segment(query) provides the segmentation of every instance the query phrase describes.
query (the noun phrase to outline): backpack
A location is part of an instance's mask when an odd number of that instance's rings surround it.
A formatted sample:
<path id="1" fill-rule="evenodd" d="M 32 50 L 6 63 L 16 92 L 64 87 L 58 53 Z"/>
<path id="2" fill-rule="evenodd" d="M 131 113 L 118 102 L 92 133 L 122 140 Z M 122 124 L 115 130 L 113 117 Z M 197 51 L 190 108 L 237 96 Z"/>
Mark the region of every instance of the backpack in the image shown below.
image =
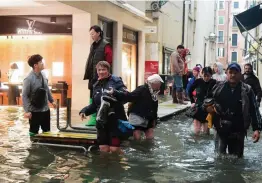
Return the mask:
<path id="1" fill-rule="evenodd" d="M 42 78 L 42 87 L 38 88 L 35 92 L 32 93 L 31 98 L 31 105 L 36 108 L 38 109 L 43 107 L 45 105 L 46 99 L 45 101 L 46 97 L 46 92 L 47 92 L 44 86 L 44 79 L 42 75 L 43 74 L 40 74 Z"/>

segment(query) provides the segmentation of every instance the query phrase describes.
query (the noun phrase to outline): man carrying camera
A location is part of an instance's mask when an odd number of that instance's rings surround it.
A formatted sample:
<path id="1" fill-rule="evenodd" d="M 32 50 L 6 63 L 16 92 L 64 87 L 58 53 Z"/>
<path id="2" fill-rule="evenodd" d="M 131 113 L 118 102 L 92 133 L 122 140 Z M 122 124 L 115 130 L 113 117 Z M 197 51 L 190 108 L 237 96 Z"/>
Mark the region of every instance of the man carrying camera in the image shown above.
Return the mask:
<path id="1" fill-rule="evenodd" d="M 30 128 L 29 131 L 30 136 L 38 135 L 39 127 L 43 130 L 41 131 L 46 132 L 50 131 L 50 110 L 48 105 L 48 101 L 52 103 L 53 107 L 56 107 L 56 103 L 54 101 L 48 86 L 48 82 L 45 76 L 41 72 L 44 68 L 43 57 L 38 54 L 32 56 L 28 59 L 28 63 L 32 70 L 26 78 L 24 79 L 23 84 L 22 97 L 23 103 L 23 107 L 25 111 L 24 117 L 29 119 Z"/>
<path id="2" fill-rule="evenodd" d="M 260 132 L 262 124 L 261 117 L 254 93 L 250 86 L 242 82 L 241 81 L 241 67 L 236 63 L 231 63 L 227 69 L 227 80 L 222 82 L 218 82 L 212 89 L 212 96 L 215 104 L 206 108 L 207 112 L 213 113 L 214 117 L 213 123 L 217 131 L 218 139 L 217 149 L 220 154 L 226 154 L 226 149 L 228 149 L 228 153 L 242 158 L 244 151 L 244 139 L 247 133 L 247 131 L 251 123 L 253 130 L 253 142 L 255 143 L 259 141 L 260 136 Z"/>

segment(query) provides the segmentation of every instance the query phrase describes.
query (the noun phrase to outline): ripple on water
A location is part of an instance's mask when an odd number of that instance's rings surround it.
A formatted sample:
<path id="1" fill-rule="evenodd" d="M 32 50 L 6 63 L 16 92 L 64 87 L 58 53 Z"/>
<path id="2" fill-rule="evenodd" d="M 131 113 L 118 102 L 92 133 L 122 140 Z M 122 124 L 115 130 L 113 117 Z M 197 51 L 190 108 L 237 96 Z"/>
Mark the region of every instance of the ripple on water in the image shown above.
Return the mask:
<path id="1" fill-rule="evenodd" d="M 21 108 L 13 107 L 0 107 L 0 136 L 2 144 L 0 144 L 0 182 L 61 182 L 61 180 L 68 182 L 133 182 L 137 183 L 156 182 L 176 182 L 174 183 L 212 182 L 217 183 L 229 181 L 238 183 L 245 182 L 261 182 L 262 178 L 262 152 L 262 143 L 253 144 L 250 138 L 246 140 L 245 157 L 241 160 L 231 157 L 217 158 L 214 153 L 214 148 L 213 137 L 202 136 L 198 137 L 192 135 L 192 120 L 187 118 L 182 115 L 175 117 L 158 125 L 155 131 L 155 140 L 152 142 L 149 141 L 137 142 L 130 141 L 124 148 L 125 156 L 106 155 L 98 153 L 93 153 L 86 156 L 79 152 L 42 147 L 31 146 L 28 136 L 28 121 L 23 118 L 23 112 Z M 61 108 L 60 115 L 61 123 L 65 123 L 66 110 Z M 56 129 L 55 118 L 56 113 L 52 109 L 52 129 Z"/>

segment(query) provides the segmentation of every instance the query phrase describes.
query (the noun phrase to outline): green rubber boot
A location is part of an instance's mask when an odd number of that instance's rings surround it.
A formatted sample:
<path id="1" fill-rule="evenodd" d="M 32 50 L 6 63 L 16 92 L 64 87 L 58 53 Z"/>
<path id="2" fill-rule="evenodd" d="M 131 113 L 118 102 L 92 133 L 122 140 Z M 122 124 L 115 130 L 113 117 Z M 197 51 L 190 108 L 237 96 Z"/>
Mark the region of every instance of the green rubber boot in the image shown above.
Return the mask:
<path id="1" fill-rule="evenodd" d="M 36 135 L 35 133 L 31 132 L 29 132 L 29 136 L 32 137 Z"/>
<path id="2" fill-rule="evenodd" d="M 94 114 L 92 114 L 90 118 L 85 125 L 86 126 L 95 126 L 96 124 L 96 113 Z M 92 99 L 90 99 L 90 104 L 92 104 Z"/>

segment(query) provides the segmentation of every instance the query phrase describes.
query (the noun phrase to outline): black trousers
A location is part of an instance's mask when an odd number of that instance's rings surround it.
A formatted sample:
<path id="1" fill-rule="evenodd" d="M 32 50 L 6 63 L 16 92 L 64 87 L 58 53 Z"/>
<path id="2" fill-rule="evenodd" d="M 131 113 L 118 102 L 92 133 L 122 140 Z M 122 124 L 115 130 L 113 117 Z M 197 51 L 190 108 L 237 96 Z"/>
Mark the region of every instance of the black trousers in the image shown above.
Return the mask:
<path id="1" fill-rule="evenodd" d="M 225 136 L 217 134 L 217 141 L 218 139 L 217 147 L 216 147 L 218 152 L 221 154 L 226 154 L 226 150 L 228 149 L 228 152 L 229 154 L 238 156 L 239 158 L 243 157 L 244 149 L 244 143 L 245 133 L 232 133 L 231 135 Z"/>
<path id="2" fill-rule="evenodd" d="M 50 131 L 50 110 L 47 111 L 43 112 L 32 112 L 32 117 L 29 121 L 30 127 L 29 132 L 31 132 L 37 134 L 38 134 L 38 133 L 40 126 L 43 132 L 47 132 Z"/>

